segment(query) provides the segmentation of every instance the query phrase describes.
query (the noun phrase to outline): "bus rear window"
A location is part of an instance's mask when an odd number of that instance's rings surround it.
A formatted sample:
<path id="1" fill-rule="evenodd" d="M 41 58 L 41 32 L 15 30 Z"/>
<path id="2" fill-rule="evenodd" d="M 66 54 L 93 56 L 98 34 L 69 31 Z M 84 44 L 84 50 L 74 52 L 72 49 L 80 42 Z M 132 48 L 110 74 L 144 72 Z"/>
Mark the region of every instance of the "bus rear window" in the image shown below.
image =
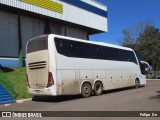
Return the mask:
<path id="1" fill-rule="evenodd" d="M 44 50 L 47 50 L 48 48 L 48 36 L 43 36 L 45 37 L 35 38 L 37 39 L 32 39 L 32 40 L 28 42 L 27 50 L 27 54 L 28 53 Z"/>

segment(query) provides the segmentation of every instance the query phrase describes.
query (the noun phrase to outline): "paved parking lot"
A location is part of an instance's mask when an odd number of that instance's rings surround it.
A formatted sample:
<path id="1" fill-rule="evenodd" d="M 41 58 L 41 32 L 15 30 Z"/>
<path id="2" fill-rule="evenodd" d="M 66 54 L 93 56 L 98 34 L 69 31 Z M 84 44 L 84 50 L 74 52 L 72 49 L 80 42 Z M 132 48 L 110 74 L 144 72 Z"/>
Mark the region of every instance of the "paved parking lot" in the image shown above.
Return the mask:
<path id="1" fill-rule="evenodd" d="M 146 87 L 142 87 L 138 89 L 129 88 L 125 89 L 109 91 L 105 92 L 103 95 L 99 96 L 94 96 L 87 98 L 82 98 L 79 96 L 74 96 L 54 97 L 47 97 L 35 98 L 31 101 L 29 101 L 22 103 L 16 103 L 9 106 L 3 107 L 5 106 L 0 106 L 0 111 L 160 111 L 160 81 L 158 80 L 149 80 L 147 81 L 147 85 Z M 71 119 L 69 118 L 64 118 L 67 119 Z M 61 118 L 56 118 L 59 119 Z"/>

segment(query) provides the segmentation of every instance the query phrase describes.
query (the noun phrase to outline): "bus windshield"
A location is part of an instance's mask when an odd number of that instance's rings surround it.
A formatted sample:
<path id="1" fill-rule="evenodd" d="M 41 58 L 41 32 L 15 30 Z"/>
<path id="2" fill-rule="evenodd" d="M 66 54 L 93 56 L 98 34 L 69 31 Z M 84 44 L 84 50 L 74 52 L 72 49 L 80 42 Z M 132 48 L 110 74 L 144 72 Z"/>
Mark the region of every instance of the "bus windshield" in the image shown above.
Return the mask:
<path id="1" fill-rule="evenodd" d="M 139 61 L 143 61 L 144 60 L 143 56 L 139 51 L 135 50 L 134 50 Z"/>
<path id="2" fill-rule="evenodd" d="M 140 66 L 141 73 L 144 75 L 146 75 L 146 64 L 145 64 L 141 61 L 143 61 L 143 56 L 140 52 L 135 50 L 136 55 L 138 59 Z M 148 67 L 148 66 L 147 65 L 147 67 Z"/>
<path id="3" fill-rule="evenodd" d="M 42 36 L 44 37 L 35 38 L 28 42 L 27 49 L 27 53 L 35 52 L 38 51 L 43 50 L 47 50 L 48 48 L 48 36 Z"/>

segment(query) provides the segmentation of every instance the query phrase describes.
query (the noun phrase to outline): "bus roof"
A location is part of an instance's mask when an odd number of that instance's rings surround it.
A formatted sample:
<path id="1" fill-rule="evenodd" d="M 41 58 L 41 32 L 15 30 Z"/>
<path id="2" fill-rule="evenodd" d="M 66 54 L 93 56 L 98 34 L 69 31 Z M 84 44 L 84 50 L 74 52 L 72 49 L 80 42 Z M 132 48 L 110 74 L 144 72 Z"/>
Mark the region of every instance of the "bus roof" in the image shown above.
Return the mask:
<path id="1" fill-rule="evenodd" d="M 29 39 L 32 40 L 40 37 L 49 36 L 56 37 L 65 39 L 77 41 L 87 43 L 98 45 L 102 46 L 106 46 L 114 48 L 126 50 L 131 51 L 135 51 L 133 49 L 126 47 L 124 47 L 116 45 L 103 42 L 89 41 L 81 39 L 75 38 L 64 36 L 52 34 L 47 34 L 49 35 L 44 35 L 33 37 L 35 38 Z M 29 40 L 27 43 L 28 45 Z"/>

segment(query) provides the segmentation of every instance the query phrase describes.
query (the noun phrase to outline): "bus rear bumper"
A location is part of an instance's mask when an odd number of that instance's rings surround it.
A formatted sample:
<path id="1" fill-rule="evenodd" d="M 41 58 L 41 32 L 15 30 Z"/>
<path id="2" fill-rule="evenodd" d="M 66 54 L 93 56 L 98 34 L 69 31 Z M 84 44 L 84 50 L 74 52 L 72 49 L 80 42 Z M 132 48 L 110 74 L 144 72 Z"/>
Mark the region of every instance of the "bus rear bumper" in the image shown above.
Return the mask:
<path id="1" fill-rule="evenodd" d="M 38 89 L 28 88 L 28 93 L 32 95 L 36 95 L 39 96 L 44 95 L 53 96 L 57 96 L 56 90 L 56 86 L 50 86 L 52 87 L 42 89 Z"/>

